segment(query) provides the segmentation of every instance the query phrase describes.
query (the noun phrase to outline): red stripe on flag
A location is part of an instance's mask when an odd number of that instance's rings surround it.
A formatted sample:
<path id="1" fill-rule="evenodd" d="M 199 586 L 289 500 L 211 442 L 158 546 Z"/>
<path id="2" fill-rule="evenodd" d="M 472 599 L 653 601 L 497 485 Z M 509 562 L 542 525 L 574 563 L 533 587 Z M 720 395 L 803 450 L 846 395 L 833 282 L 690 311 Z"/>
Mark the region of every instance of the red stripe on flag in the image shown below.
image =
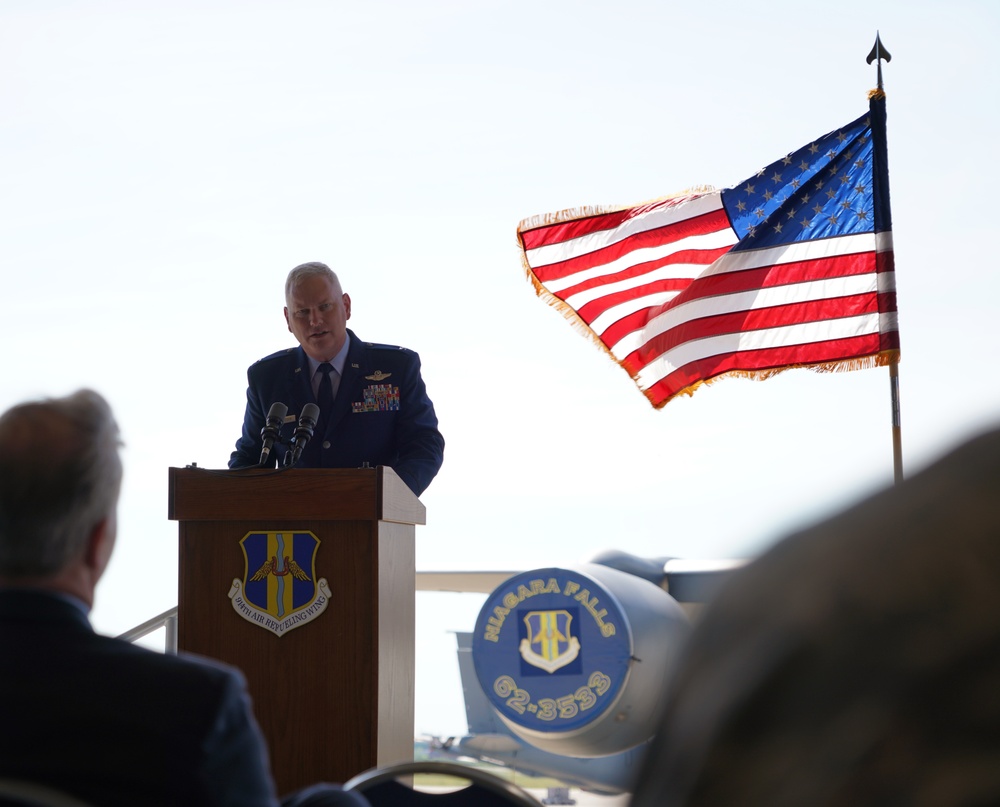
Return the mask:
<path id="1" fill-rule="evenodd" d="M 742 311 L 690 321 L 659 335 L 650 342 L 635 351 L 623 360 L 622 365 L 629 373 L 636 374 L 653 360 L 684 343 L 719 335 L 743 333 L 789 325 L 855 316 L 879 311 L 875 294 L 861 294 L 847 297 L 814 301 L 754 310 Z"/>
<path id="2" fill-rule="evenodd" d="M 649 284 L 645 284 L 613 294 L 609 294 L 580 307 L 578 313 L 585 322 L 592 324 L 599 316 L 612 307 L 634 300 L 639 300 L 650 295 L 663 292 L 679 292 L 686 288 L 691 282 L 687 277 L 682 279 L 668 279 Z M 650 307 L 646 306 L 642 310 L 648 313 Z M 647 313 L 643 319 L 648 317 Z"/>
<path id="3" fill-rule="evenodd" d="M 643 208 L 628 208 L 623 210 L 602 214 L 597 214 L 550 225 L 545 225 L 522 231 L 520 235 L 525 250 L 531 250 L 539 247 L 567 241 L 589 234 L 616 229 L 625 221 L 635 216 L 637 210 Z"/>
<path id="4" fill-rule="evenodd" d="M 673 398 L 704 382 L 728 373 L 744 372 L 758 374 L 773 370 L 786 369 L 798 366 L 812 366 L 871 356 L 891 347 L 884 346 L 882 338 L 877 333 L 856 337 L 806 344 L 725 354 L 693 362 L 675 371 L 646 390 L 646 395 L 654 405 L 661 406 Z"/>
<path id="5" fill-rule="evenodd" d="M 642 231 L 605 245 L 581 246 L 579 253 L 559 261 L 536 266 L 538 254 L 527 253 L 528 260 L 536 277 L 544 283 L 564 278 L 577 273 L 615 262 L 638 250 L 665 248 L 684 239 L 715 233 L 729 228 L 728 219 L 724 211 L 719 210 L 652 229 Z M 572 251 L 573 245 L 567 245 L 567 250 Z"/>
<path id="6" fill-rule="evenodd" d="M 899 331 L 897 330 L 886 331 L 881 334 L 880 343 L 880 352 L 891 351 L 898 351 L 900 347 Z"/>
<path id="7" fill-rule="evenodd" d="M 700 320 L 715 316 L 739 317 L 749 307 L 744 304 L 732 311 L 727 308 L 727 297 L 738 303 L 738 299 L 730 295 L 771 290 L 778 298 L 782 289 L 787 290 L 789 300 L 778 300 L 765 308 L 773 308 L 777 305 L 806 302 L 812 299 L 826 299 L 821 289 L 812 289 L 801 284 L 840 278 L 859 278 L 874 272 L 874 254 L 867 252 L 759 268 L 714 274 L 697 278 L 671 300 L 661 305 L 626 314 L 618 321 L 606 326 L 597 334 L 608 348 L 613 349 L 627 334 L 640 332 L 649 324 L 658 322 L 655 318 L 672 311 L 678 319 L 674 329 L 688 320 Z M 586 323 L 592 324 L 598 315 L 611 306 L 624 301 L 623 294 L 603 298 L 580 308 L 579 313 Z M 634 375 L 646 362 L 639 361 L 633 351 L 630 355 L 626 369 Z M 795 300 L 795 295 L 813 294 L 812 298 Z M 719 313 L 700 313 L 705 308 L 713 309 Z M 833 295 L 833 297 L 851 296 L 848 292 Z M 663 285 L 659 290 L 671 290 L 669 286 Z M 844 316 L 834 312 L 830 316 Z"/>
<path id="8" fill-rule="evenodd" d="M 522 222 L 519 232 L 523 248 L 528 251 L 544 246 L 561 243 L 597 233 L 619 229 L 628 221 L 650 215 L 661 214 L 674 208 L 679 208 L 692 200 L 711 194 L 695 193 L 670 198 L 646 204 L 606 212 L 582 213 L 574 216 L 574 211 L 567 211 L 557 216 L 570 216 L 566 220 L 535 226 Z"/>
<path id="9" fill-rule="evenodd" d="M 890 272 L 894 272 L 894 253 L 891 249 L 886 251 L 881 251 L 876 253 L 877 271 L 881 273 Z"/>
<path id="10" fill-rule="evenodd" d="M 588 279 L 559 291 L 555 296 L 565 300 L 586 290 L 610 285 L 642 276 L 671 265 L 693 265 L 700 269 L 709 265 L 729 251 L 730 247 L 722 247 L 712 250 L 683 250 L 658 259 L 635 264 L 618 272 Z M 692 272 L 688 271 L 683 277 L 670 278 L 679 285 L 680 289 L 690 284 Z"/>
<path id="11" fill-rule="evenodd" d="M 669 305 L 676 306 L 696 298 L 717 296 L 744 291 L 775 287 L 817 280 L 860 275 L 876 271 L 874 253 L 868 252 L 817 259 L 707 275 L 695 278 L 684 295 Z"/>
<path id="12" fill-rule="evenodd" d="M 885 313 L 896 312 L 897 310 L 896 292 L 891 292 L 878 294 L 879 307 L 879 311 Z"/>
<path id="13" fill-rule="evenodd" d="M 602 340 L 609 350 L 629 334 L 642 331 L 648 319 L 648 309 L 642 309 L 626 316 L 616 321 L 599 335 Z M 634 374 L 630 369 L 630 374 Z"/>

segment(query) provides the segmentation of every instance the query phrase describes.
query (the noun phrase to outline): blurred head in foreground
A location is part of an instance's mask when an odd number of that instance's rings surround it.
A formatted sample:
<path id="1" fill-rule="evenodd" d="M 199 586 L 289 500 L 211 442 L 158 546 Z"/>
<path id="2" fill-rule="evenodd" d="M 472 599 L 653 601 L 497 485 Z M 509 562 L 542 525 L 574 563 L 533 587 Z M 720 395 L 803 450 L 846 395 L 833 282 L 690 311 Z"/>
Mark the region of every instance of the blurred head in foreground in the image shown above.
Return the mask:
<path id="1" fill-rule="evenodd" d="M 827 805 L 963 805 L 1000 803 L 1000 430 L 968 442 L 911 479 L 782 542 L 733 576 L 703 613 L 666 694 L 665 714 L 634 791 L 633 807 L 722 804 L 823 807 Z"/>
<path id="2" fill-rule="evenodd" d="M 115 544 L 117 503 L 122 479 L 119 431 L 108 403 L 92 390 L 81 390 L 69 396 L 19 404 L 0 416 L 0 440 L 5 458 L 0 470 L 0 585 L 43 588 L 70 594 L 91 607 L 95 588 L 110 559 Z"/>

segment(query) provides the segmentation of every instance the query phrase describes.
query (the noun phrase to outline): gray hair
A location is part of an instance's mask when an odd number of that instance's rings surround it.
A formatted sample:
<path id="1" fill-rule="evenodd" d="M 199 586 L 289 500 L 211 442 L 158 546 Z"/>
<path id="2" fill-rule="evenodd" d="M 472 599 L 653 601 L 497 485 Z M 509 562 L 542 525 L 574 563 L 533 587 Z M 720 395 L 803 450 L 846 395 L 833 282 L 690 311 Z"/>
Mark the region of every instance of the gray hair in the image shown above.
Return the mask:
<path id="1" fill-rule="evenodd" d="M 118 427 L 108 402 L 96 392 L 85 389 L 68 396 L 20 404 L 0 416 L 0 445 L 4 446 L 4 460 L 0 468 L 0 575 L 12 580 L 23 577 L 47 577 L 57 573 L 81 554 L 94 527 L 116 511 L 123 471 L 118 449 L 121 444 Z"/>
<path id="2" fill-rule="evenodd" d="M 332 283 L 335 289 L 341 290 L 341 286 L 338 277 L 326 264 L 319 262 L 307 262 L 294 267 L 287 276 L 285 284 L 285 301 L 289 301 L 292 288 L 307 277 L 317 276 L 324 277 Z"/>

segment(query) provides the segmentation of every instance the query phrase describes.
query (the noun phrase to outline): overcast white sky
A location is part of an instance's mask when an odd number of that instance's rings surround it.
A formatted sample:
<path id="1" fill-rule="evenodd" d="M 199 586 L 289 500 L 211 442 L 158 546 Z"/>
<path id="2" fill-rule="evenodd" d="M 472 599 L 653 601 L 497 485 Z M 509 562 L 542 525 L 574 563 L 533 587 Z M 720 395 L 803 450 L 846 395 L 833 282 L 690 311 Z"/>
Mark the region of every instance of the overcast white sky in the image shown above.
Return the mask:
<path id="1" fill-rule="evenodd" d="M 699 185 L 731 186 L 767 163 L 863 113 L 876 71 L 864 62 L 878 29 L 894 60 L 884 67 L 902 357 L 900 368 L 904 461 L 908 473 L 997 417 L 1000 377 L 995 368 L 998 281 L 989 218 L 997 171 L 999 6 L 990 0 L 806 3 L 528 1 L 329 2 L 4 0 L 0 5 L 0 261 L 4 279 L 2 409 L 23 399 L 92 385 L 113 402 L 127 443 L 119 547 L 92 618 L 100 631 L 118 633 L 176 604 L 176 525 L 166 520 L 168 466 L 223 467 L 240 431 L 247 365 L 293 342 L 281 315 L 283 276 L 298 262 L 321 259 L 336 268 L 353 302 L 352 328 L 365 340 L 403 344 L 418 351 L 447 443 L 444 469 L 423 497 L 430 522 L 418 531 L 418 569 L 528 568 L 575 563 L 611 546 L 638 554 L 704 558 L 752 556 L 784 533 L 892 482 L 889 383 L 886 369 L 826 376 L 798 370 L 763 383 L 727 379 L 655 412 L 625 374 L 535 296 L 521 269 L 514 230 L 524 217 L 586 204 L 633 204 Z M 472 628 L 480 597 L 419 594 L 417 731 L 448 734 L 465 731 L 451 631 Z"/>

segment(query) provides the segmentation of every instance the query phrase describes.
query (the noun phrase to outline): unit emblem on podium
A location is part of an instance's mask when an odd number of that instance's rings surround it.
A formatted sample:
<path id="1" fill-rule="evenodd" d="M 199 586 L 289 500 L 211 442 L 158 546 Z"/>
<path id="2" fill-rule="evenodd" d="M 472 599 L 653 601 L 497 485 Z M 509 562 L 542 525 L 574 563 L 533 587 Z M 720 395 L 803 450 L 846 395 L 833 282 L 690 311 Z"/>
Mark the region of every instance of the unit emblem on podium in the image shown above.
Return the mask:
<path id="1" fill-rule="evenodd" d="M 229 594 L 234 610 L 245 619 L 279 636 L 316 618 L 326 609 L 331 593 L 325 578 L 316 579 L 315 560 L 320 541 L 312 532 L 275 531 L 275 532 L 250 532 L 240 541 L 245 563 L 245 571 L 242 579 L 234 579 Z"/>

